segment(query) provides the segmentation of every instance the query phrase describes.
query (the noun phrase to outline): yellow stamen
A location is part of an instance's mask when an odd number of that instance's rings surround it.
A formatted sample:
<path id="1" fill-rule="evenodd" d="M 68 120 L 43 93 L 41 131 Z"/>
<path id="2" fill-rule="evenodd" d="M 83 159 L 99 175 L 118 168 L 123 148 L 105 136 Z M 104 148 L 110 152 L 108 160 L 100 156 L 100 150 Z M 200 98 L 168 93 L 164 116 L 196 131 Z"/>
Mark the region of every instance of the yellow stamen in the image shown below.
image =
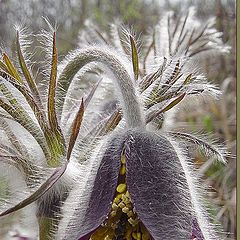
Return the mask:
<path id="1" fill-rule="evenodd" d="M 126 191 L 127 187 L 125 183 L 122 183 L 118 185 L 116 190 L 118 191 L 116 192 L 122 193 Z"/>
<path id="2" fill-rule="evenodd" d="M 121 162 L 122 164 L 126 164 L 126 159 L 125 154 L 122 154 L 121 158 Z"/>
<path id="3" fill-rule="evenodd" d="M 114 201 L 113 202 L 117 204 L 120 203 L 122 196 L 122 194 L 118 194 L 114 199 Z"/>
<path id="4" fill-rule="evenodd" d="M 137 239 L 140 240 L 141 240 L 141 235 L 142 235 L 139 231 L 137 234 Z"/>
<path id="5" fill-rule="evenodd" d="M 128 211 L 127 215 L 129 218 L 135 215 L 134 214 L 132 211 Z"/>
<path id="6" fill-rule="evenodd" d="M 108 236 L 110 235 L 108 235 L 103 239 L 106 240 L 111 240 L 113 239 Z"/>
<path id="7" fill-rule="evenodd" d="M 110 216 L 111 214 L 111 217 L 117 216 L 116 215 L 117 212 L 116 211 L 111 211 Z"/>
<path id="8" fill-rule="evenodd" d="M 112 204 L 112 209 L 115 210 L 119 209 L 118 208 L 118 205 L 115 203 Z"/>
<path id="9" fill-rule="evenodd" d="M 120 169 L 120 175 L 124 175 L 126 172 L 126 166 L 124 165 L 122 165 Z"/>
<path id="10" fill-rule="evenodd" d="M 133 227 L 137 225 L 139 221 L 137 220 L 139 219 L 133 219 L 132 217 L 128 219 L 128 221 Z"/>
<path id="11" fill-rule="evenodd" d="M 129 208 L 125 207 L 123 209 L 122 207 L 122 212 L 127 213 L 129 212 Z"/>
<path id="12" fill-rule="evenodd" d="M 144 232 L 142 236 L 142 240 L 149 240 L 150 238 L 150 237 L 149 233 L 145 232 Z"/>
<path id="13" fill-rule="evenodd" d="M 121 202 L 117 205 L 122 209 L 126 206 L 123 202 Z"/>

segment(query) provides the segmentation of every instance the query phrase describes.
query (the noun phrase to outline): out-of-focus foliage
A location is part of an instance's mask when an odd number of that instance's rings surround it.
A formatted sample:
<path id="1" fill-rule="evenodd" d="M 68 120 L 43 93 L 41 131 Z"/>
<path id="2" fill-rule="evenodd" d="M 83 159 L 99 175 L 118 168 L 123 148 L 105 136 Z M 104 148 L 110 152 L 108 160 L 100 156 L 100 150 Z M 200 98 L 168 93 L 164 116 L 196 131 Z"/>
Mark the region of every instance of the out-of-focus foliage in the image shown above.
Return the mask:
<path id="1" fill-rule="evenodd" d="M 15 24 L 23 23 L 30 27 L 30 30 L 40 29 L 42 26 L 42 16 L 47 16 L 52 22 L 56 21 L 58 26 L 59 26 L 58 33 L 60 40 L 60 50 L 65 52 L 73 47 L 76 43 L 78 31 L 83 27 L 86 19 L 91 19 L 103 30 L 108 29 L 108 25 L 112 22 L 117 19 L 123 20 L 124 22 L 134 26 L 137 31 L 146 31 L 148 27 L 157 22 L 158 20 L 160 10 L 157 0 L 144 1 L 142 0 L 126 0 L 122 1 L 106 0 L 68 0 L 50 1 L 44 0 L 40 2 L 32 0 L 25 0 L 23 5 L 22 1 L 13 0 L 0 0 L 0 25 L 1 33 L 0 40 L 5 42 L 10 40 L 14 37 L 9 29 Z"/>

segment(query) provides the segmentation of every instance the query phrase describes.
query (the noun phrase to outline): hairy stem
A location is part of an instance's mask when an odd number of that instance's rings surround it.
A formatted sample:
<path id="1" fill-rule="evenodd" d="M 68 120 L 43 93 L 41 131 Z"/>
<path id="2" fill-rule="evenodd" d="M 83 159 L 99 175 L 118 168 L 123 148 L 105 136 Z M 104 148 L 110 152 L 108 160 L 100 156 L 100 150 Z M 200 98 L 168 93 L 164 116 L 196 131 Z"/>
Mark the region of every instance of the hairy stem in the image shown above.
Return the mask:
<path id="1" fill-rule="evenodd" d="M 90 47 L 83 50 L 77 51 L 75 56 L 71 57 L 59 77 L 58 82 L 59 93 L 58 97 L 59 109 L 59 114 L 61 115 L 63 108 L 64 100 L 66 96 L 66 93 L 70 85 L 72 80 L 77 73 L 82 67 L 91 62 L 98 62 L 102 64 L 108 68 L 113 76 L 111 76 L 116 82 L 117 86 L 120 91 L 120 99 L 122 106 L 124 116 L 126 120 L 127 126 L 131 128 L 138 127 L 144 127 L 145 123 L 142 110 L 140 106 L 132 80 L 128 71 L 126 65 L 117 54 L 112 51 L 108 50 L 109 49 L 104 50 L 98 47 Z"/>

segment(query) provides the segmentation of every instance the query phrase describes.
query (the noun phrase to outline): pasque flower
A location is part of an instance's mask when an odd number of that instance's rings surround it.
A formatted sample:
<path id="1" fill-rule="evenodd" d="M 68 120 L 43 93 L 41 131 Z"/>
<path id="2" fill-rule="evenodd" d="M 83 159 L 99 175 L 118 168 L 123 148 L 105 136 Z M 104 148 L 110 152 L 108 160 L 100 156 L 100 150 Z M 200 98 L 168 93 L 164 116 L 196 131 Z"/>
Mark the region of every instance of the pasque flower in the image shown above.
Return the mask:
<path id="1" fill-rule="evenodd" d="M 121 125 L 109 135 L 103 139 L 100 146 L 91 157 L 88 163 L 87 171 L 82 172 L 81 180 L 77 181 L 63 207 L 62 218 L 58 227 L 57 239 L 89 239 L 93 240 L 98 239 L 124 239 L 128 240 L 137 239 L 141 240 L 160 239 L 196 239 L 200 240 L 207 239 L 219 239 L 209 221 L 207 214 L 202 207 L 200 201 L 200 188 L 197 188 L 193 167 L 182 149 L 169 133 L 162 131 L 154 132 L 146 129 L 146 120 L 149 116 L 143 106 L 135 85 L 138 78 L 138 58 L 134 38 L 129 34 L 131 44 L 133 73 L 129 67 L 128 60 L 123 61 L 123 57 L 105 46 L 104 52 L 96 47 L 84 51 L 105 64 L 111 72 L 117 88 L 120 92 L 119 99 L 123 113 L 123 117 L 126 123 Z M 74 73 L 66 73 L 65 78 L 68 79 L 76 73 L 82 62 L 84 50 L 78 50 L 71 58 L 64 69 L 75 69 Z M 166 110 L 178 103 L 179 99 L 165 107 Z"/>

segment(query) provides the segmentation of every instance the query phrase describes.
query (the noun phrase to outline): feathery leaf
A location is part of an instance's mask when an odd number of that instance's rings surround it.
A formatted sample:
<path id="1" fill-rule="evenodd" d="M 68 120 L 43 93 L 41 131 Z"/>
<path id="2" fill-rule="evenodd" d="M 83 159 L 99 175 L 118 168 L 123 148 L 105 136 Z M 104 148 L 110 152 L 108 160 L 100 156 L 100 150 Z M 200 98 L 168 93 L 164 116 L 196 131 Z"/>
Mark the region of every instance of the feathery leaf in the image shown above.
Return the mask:
<path id="1" fill-rule="evenodd" d="M 17 42 L 16 42 L 18 58 L 20 66 L 22 70 L 24 76 L 33 95 L 36 99 L 42 108 L 42 106 L 41 100 L 37 86 L 29 70 L 28 69 L 27 65 L 22 52 L 20 43 L 19 38 L 19 31 L 17 31 Z"/>
<path id="2" fill-rule="evenodd" d="M 185 93 L 182 94 L 174 99 L 174 100 L 167 104 L 168 105 L 159 110 L 155 110 L 150 113 L 147 117 L 147 121 L 145 122 L 149 123 L 150 122 L 155 118 L 162 113 L 163 113 L 169 110 L 179 103 L 184 97 L 187 94 Z"/>
<path id="3" fill-rule="evenodd" d="M 209 143 L 209 141 L 207 141 L 198 137 L 188 133 L 178 132 L 168 131 L 167 133 L 171 136 L 196 144 L 202 147 L 206 154 L 208 155 L 210 154 L 216 156 L 218 160 L 224 163 L 226 163 L 225 154 L 226 156 L 226 154 L 224 150 L 217 147 L 216 145 Z"/>

